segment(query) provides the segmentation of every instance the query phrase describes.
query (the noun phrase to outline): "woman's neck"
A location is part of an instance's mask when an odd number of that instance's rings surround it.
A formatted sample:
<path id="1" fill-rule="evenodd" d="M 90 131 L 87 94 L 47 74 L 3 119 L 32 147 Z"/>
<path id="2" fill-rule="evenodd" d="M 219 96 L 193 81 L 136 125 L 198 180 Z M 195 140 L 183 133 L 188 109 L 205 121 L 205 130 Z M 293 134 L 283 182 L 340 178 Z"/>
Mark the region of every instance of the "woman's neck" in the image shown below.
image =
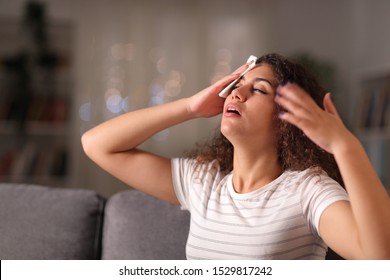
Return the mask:
<path id="1" fill-rule="evenodd" d="M 234 149 L 233 172 L 233 184 L 234 188 L 237 193 L 248 193 L 264 186 L 276 179 L 282 172 L 278 159 L 277 153 L 272 149 L 265 149 L 261 151 L 255 151 L 248 149 Z"/>

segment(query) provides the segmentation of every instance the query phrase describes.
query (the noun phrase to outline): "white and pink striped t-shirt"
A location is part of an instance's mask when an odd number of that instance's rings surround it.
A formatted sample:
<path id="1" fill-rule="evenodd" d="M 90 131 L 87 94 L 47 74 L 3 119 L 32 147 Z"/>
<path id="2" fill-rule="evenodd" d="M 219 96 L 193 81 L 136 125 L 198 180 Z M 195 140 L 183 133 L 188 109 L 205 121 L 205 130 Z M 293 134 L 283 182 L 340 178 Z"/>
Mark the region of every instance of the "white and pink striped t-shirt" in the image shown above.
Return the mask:
<path id="1" fill-rule="evenodd" d="M 348 196 L 344 189 L 324 172 L 318 169 L 308 169 L 304 171 L 286 171 L 271 183 L 252 192 L 241 194 L 235 192 L 232 182 L 232 173 L 223 176 L 215 163 L 200 166 L 196 169 L 194 160 L 182 158 L 174 158 L 172 162 L 172 173 L 175 191 L 183 209 L 190 211 L 191 215 L 190 230 L 186 248 L 187 259 L 324 259 L 328 248 L 321 238 L 318 231 L 320 217 L 326 207 L 339 200 L 348 200 Z"/>

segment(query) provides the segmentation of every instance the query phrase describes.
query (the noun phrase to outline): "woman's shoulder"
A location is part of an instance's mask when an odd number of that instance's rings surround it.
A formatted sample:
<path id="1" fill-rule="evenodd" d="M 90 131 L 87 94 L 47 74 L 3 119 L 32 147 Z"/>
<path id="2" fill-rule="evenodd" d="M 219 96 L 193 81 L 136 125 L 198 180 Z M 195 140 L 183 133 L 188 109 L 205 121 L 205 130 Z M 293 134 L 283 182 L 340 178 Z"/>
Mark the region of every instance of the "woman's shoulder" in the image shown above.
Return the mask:
<path id="1" fill-rule="evenodd" d="M 288 170 L 284 171 L 287 172 L 290 179 L 292 179 L 294 178 L 298 180 L 305 180 L 315 178 L 321 179 L 320 178 L 324 179 L 328 178 L 334 180 L 320 167 L 311 167 L 303 170 Z"/>
<path id="2" fill-rule="evenodd" d="M 207 162 L 201 162 L 196 159 L 197 158 L 177 157 L 179 158 L 174 158 L 170 161 L 172 161 L 172 165 L 177 168 L 184 168 L 193 170 L 195 172 L 207 172 L 212 171 L 216 172 L 220 170 L 218 161 L 215 160 Z"/>
<path id="3" fill-rule="evenodd" d="M 307 188 L 311 189 L 314 188 L 326 186 L 333 186 L 337 188 L 341 188 L 340 184 L 329 176 L 322 168 L 318 167 L 311 167 L 304 170 L 289 170 L 285 171 L 287 174 L 285 181 L 285 185 L 286 189 L 294 190 L 295 191 L 299 189 L 301 191 Z"/>
<path id="4" fill-rule="evenodd" d="M 208 178 L 223 177 L 226 175 L 221 172 L 219 164 L 216 160 L 208 162 L 200 162 L 196 159 L 192 158 L 173 158 L 172 161 L 172 168 L 175 170 L 180 170 L 183 174 L 194 179 L 199 179 L 207 177 Z"/>

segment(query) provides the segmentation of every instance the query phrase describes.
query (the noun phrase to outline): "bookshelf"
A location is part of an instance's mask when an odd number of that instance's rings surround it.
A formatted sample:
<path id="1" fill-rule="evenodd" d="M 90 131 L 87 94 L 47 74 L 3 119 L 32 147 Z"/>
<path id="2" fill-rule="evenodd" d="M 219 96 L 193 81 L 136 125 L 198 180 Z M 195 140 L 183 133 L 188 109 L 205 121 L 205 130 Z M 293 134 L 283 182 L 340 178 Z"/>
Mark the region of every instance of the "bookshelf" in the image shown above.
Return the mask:
<path id="1" fill-rule="evenodd" d="M 24 18 L 0 18 L 0 38 L 3 43 L 0 47 L 0 181 L 7 182 L 42 184 L 60 187 L 67 187 L 72 181 L 72 166 L 71 126 L 72 122 L 71 117 L 74 84 L 72 75 L 73 27 L 69 22 L 54 22 L 44 18 L 44 6 L 26 7 Z"/>
<path id="2" fill-rule="evenodd" d="M 357 108 L 358 112 L 356 119 L 357 123 L 357 135 L 366 149 L 367 153 L 377 172 L 382 182 L 390 194 L 390 71 L 384 71 L 369 72 L 361 79 L 360 88 L 359 100 Z"/>

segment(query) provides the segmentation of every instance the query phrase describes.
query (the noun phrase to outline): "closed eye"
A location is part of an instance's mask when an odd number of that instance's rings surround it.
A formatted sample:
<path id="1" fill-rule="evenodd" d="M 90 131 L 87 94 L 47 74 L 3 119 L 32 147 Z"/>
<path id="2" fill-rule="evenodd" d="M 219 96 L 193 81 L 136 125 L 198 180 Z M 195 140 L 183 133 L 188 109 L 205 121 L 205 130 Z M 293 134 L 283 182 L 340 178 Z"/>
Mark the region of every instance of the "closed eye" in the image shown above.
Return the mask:
<path id="1" fill-rule="evenodd" d="M 265 94 L 265 95 L 268 94 L 266 91 L 256 88 L 252 88 L 254 89 L 252 91 L 256 93 Z"/>
<path id="2" fill-rule="evenodd" d="M 265 91 L 259 88 L 254 88 L 253 86 L 252 91 L 253 92 L 258 94 L 262 94 L 266 95 L 269 94 Z M 233 86 L 230 93 L 234 90 L 240 87 L 241 86 L 237 84 Z"/>
<path id="3" fill-rule="evenodd" d="M 239 85 L 235 84 L 231 89 L 229 94 L 231 94 L 235 89 L 239 88 Z"/>

